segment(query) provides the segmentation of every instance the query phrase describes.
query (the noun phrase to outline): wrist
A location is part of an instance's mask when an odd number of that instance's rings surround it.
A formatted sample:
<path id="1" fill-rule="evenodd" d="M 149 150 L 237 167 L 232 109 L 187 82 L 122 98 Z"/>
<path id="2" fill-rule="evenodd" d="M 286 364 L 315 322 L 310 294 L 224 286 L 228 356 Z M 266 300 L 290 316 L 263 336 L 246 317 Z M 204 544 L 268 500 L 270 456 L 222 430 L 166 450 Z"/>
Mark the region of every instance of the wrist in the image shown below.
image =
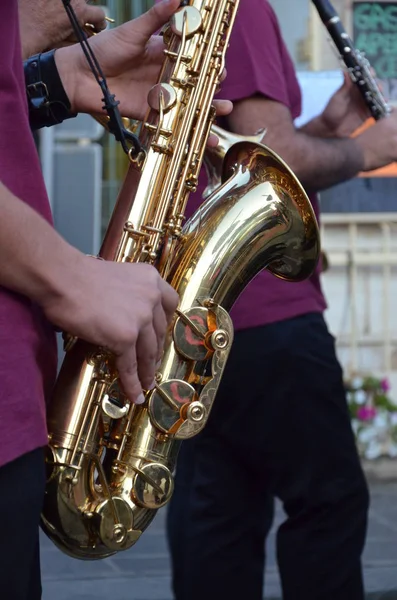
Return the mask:
<path id="1" fill-rule="evenodd" d="M 79 71 L 76 60 L 77 56 L 76 52 L 76 48 L 79 49 L 78 45 L 71 45 L 73 46 L 57 49 L 54 56 L 54 57 L 59 76 L 70 104 L 70 109 L 73 114 L 79 112 L 76 103 L 76 89 L 78 85 L 77 78 Z"/>
<path id="2" fill-rule="evenodd" d="M 31 268 L 32 278 L 32 288 L 29 296 L 45 310 L 50 306 L 52 306 L 64 300 L 76 288 L 76 275 L 79 271 L 79 266 L 85 256 L 82 253 L 68 243 L 54 232 L 55 235 L 52 241 L 53 249 L 51 256 L 46 261 L 38 262 Z"/>
<path id="3" fill-rule="evenodd" d="M 351 143 L 353 147 L 353 150 L 357 158 L 358 167 L 358 173 L 370 170 L 369 162 L 371 161 L 369 149 L 364 139 L 362 139 L 360 135 L 355 138 L 349 138 L 349 143 Z"/>
<path id="4" fill-rule="evenodd" d="M 33 55 L 41 51 L 45 48 L 46 44 L 45 38 L 41 40 L 40 31 L 36 31 L 31 27 L 21 22 L 20 25 L 21 36 L 22 54 L 22 59 L 26 60 Z"/>
<path id="5" fill-rule="evenodd" d="M 87 308 L 87 302 L 93 289 L 90 286 L 90 275 L 96 261 L 72 247 L 69 247 L 69 251 L 63 255 L 67 259 L 57 264 L 55 269 L 48 270 L 45 279 L 45 283 L 39 296 L 36 301 L 42 308 L 48 320 L 58 327 L 67 331 L 73 335 L 79 335 L 75 328 L 82 312 Z"/>
<path id="6" fill-rule="evenodd" d="M 27 59 L 34 54 L 35 54 L 36 50 L 35 51 L 33 40 L 31 40 L 29 35 L 24 35 L 21 40 L 22 50 L 22 59 L 25 60 Z"/>

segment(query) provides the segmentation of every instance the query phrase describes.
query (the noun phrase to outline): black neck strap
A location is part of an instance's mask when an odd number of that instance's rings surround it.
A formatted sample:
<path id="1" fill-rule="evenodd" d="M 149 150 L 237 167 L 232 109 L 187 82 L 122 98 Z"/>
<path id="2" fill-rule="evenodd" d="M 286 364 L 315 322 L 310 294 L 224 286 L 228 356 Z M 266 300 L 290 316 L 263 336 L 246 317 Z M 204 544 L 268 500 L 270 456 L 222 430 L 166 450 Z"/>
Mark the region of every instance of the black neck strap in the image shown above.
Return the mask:
<path id="1" fill-rule="evenodd" d="M 126 154 L 134 156 L 138 155 L 142 148 L 138 137 L 123 126 L 122 118 L 118 109 L 119 101 L 115 100 L 115 95 L 110 93 L 104 74 L 88 41 L 87 35 L 79 23 L 74 10 L 71 4 L 71 0 L 62 0 L 64 7 L 72 26 L 76 38 L 80 44 L 90 68 L 103 94 L 103 107 L 109 118 L 108 128 L 118 142 L 120 142 Z"/>

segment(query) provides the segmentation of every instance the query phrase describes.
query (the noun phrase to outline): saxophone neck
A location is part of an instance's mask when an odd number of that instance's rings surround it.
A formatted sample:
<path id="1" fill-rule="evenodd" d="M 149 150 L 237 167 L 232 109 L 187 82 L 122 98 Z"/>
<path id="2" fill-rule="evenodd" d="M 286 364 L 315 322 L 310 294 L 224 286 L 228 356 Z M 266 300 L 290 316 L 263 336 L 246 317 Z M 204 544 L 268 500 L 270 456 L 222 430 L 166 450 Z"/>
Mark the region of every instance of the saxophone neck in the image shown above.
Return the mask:
<path id="1" fill-rule="evenodd" d="M 243 135 L 233 132 L 228 131 L 216 124 L 212 124 L 211 132 L 217 136 L 219 140 L 218 146 L 214 148 L 207 148 L 206 156 L 211 156 L 215 154 L 220 154 L 223 158 L 230 147 L 236 143 L 243 141 L 250 141 L 256 143 L 260 143 L 266 132 L 266 128 L 262 128 L 252 135 Z"/>
<path id="2" fill-rule="evenodd" d="M 235 144 L 246 141 L 259 144 L 266 133 L 264 128 L 259 130 L 254 135 L 247 136 L 228 131 L 213 123 L 211 130 L 218 138 L 219 142 L 216 147 L 207 147 L 204 157 L 203 163 L 207 173 L 208 183 L 206 188 L 203 194 L 203 198 L 207 198 L 222 182 L 222 175 L 224 159 L 229 149 Z"/>

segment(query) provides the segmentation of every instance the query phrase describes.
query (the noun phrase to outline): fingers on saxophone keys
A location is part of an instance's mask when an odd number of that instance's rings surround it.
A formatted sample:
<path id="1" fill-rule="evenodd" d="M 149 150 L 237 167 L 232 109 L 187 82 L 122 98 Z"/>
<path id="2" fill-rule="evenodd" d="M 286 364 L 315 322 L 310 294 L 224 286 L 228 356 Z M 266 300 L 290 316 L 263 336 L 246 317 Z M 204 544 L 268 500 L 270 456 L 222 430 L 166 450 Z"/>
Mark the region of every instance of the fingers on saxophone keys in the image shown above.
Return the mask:
<path id="1" fill-rule="evenodd" d="M 158 348 L 159 338 L 154 328 L 153 322 L 142 329 L 137 340 L 136 350 L 138 369 L 138 376 L 143 389 L 149 390 L 154 388 L 155 384 L 155 371 L 158 358 Z"/>
<path id="2" fill-rule="evenodd" d="M 168 324 L 166 315 L 161 304 L 159 304 L 155 309 L 153 315 L 153 328 L 155 332 L 156 336 L 156 364 L 155 368 L 157 369 L 157 365 L 161 358 L 163 353 L 165 337 Z"/>
<path id="3" fill-rule="evenodd" d="M 230 114 L 233 108 L 233 103 L 228 100 L 224 100 L 220 99 L 218 100 L 214 100 L 213 104 L 214 104 L 216 111 L 217 116 L 226 116 L 226 115 Z"/>
<path id="4" fill-rule="evenodd" d="M 212 133 L 211 133 L 207 141 L 207 146 L 211 148 L 215 148 L 218 144 L 219 143 L 219 139 L 218 136 Z"/>
<path id="5" fill-rule="evenodd" d="M 85 11 L 83 17 L 83 21 L 81 25 L 89 24 L 93 29 L 93 33 L 99 32 L 106 28 L 107 24 L 106 19 L 106 15 L 104 11 L 101 7 L 89 5 L 86 5 Z"/>
<path id="6" fill-rule="evenodd" d="M 118 371 L 122 387 L 125 393 L 130 400 L 136 404 L 142 404 L 145 400 L 138 374 L 138 366 L 136 350 L 135 346 L 133 344 L 128 350 L 116 358 L 116 367 Z"/>
<path id="7" fill-rule="evenodd" d="M 139 404 L 143 403 L 145 399 L 142 390 L 152 390 L 155 386 L 155 373 L 161 363 L 164 348 L 164 344 L 167 328 L 173 318 L 178 302 L 178 296 L 174 289 L 158 276 L 158 283 L 160 290 L 159 302 L 153 308 L 153 320 L 140 328 L 136 343 L 116 359 L 116 364 L 122 385 L 126 394 L 134 403 Z"/>
<path id="8" fill-rule="evenodd" d="M 219 79 L 220 83 L 222 83 L 225 79 L 227 75 L 227 70 L 228 69 L 224 68 Z"/>
<path id="9" fill-rule="evenodd" d="M 219 82 L 216 88 L 216 94 L 218 94 L 221 89 L 221 85 L 222 83 L 225 79 L 227 75 L 227 72 L 226 67 L 222 72 L 219 78 Z"/>
<path id="10" fill-rule="evenodd" d="M 179 298 L 177 292 L 165 281 L 161 278 L 159 278 L 159 284 L 161 296 L 161 301 L 162 307 L 164 311 L 166 319 L 168 325 L 170 324 L 173 318 L 174 314 L 179 302 Z"/>

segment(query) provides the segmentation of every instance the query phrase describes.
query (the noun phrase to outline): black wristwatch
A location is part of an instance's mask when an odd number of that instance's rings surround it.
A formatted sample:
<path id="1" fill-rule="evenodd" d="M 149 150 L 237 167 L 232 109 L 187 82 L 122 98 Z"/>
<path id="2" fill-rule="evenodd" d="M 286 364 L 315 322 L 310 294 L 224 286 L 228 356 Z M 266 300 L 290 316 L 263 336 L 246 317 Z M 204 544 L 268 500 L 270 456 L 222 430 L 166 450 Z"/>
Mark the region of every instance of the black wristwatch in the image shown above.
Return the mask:
<path id="1" fill-rule="evenodd" d="M 51 51 L 35 55 L 24 61 L 24 70 L 28 103 L 30 124 L 32 129 L 38 129 L 46 126 L 49 127 L 62 122 L 67 119 L 77 117 L 77 113 L 71 112 L 71 104 L 65 91 L 57 69 L 54 57 L 55 49 Z"/>

